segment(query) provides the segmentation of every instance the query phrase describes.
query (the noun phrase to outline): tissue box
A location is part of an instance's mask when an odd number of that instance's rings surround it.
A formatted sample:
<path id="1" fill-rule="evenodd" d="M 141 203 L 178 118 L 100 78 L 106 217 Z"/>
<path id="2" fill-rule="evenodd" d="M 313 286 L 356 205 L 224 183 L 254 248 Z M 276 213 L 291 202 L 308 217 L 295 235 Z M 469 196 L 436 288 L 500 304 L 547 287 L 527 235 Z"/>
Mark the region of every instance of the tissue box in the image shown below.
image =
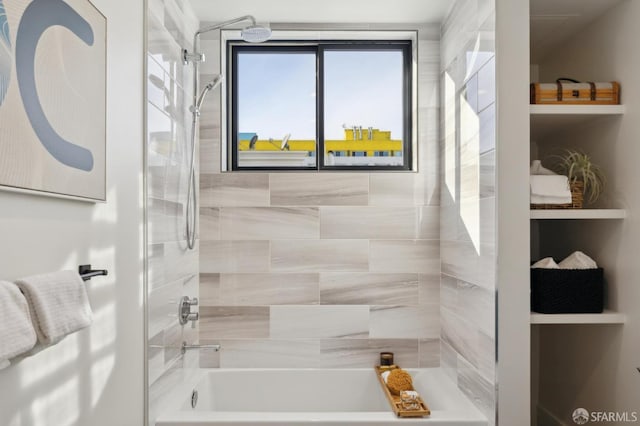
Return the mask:
<path id="1" fill-rule="evenodd" d="M 590 269 L 544 269 L 536 268 L 531 270 L 531 310 L 535 312 L 549 314 L 576 313 L 602 313 L 604 304 L 604 284 L 602 268 Z"/>

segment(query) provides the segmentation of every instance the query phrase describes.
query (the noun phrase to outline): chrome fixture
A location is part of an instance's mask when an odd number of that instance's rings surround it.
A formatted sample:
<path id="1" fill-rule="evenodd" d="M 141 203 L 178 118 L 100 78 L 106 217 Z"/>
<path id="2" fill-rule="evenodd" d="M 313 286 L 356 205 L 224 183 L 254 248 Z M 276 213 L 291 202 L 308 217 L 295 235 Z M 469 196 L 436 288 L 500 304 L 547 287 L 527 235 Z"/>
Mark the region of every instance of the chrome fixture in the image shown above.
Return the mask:
<path id="1" fill-rule="evenodd" d="M 199 39 L 202 34 L 244 21 L 250 21 L 249 25 L 241 29 L 241 38 L 250 43 L 259 43 L 268 40 L 271 36 L 271 30 L 267 27 L 258 26 L 254 17 L 250 15 L 240 17 L 201 28 L 194 34 L 193 43 L 193 52 L 189 52 L 185 49 L 182 50 L 182 58 L 185 65 L 193 63 L 194 82 L 193 91 L 193 105 L 189 108 L 193 116 L 191 132 L 191 157 L 188 184 L 185 224 L 187 244 L 188 249 L 193 249 L 195 245 L 196 232 L 197 198 L 195 171 L 196 135 L 201 106 L 207 93 L 222 83 L 222 76 L 218 76 L 212 81 L 200 92 L 199 87 L 199 63 L 205 60 L 204 54 L 199 51 Z"/>
<path id="2" fill-rule="evenodd" d="M 197 344 L 191 345 L 184 341 L 182 344 L 181 348 L 181 352 L 184 356 L 187 350 L 194 349 L 211 349 L 215 351 L 216 352 L 220 351 L 221 347 L 219 344 L 215 344 L 201 345 Z"/>
<path id="3" fill-rule="evenodd" d="M 184 296 L 180 301 L 178 308 L 178 316 L 180 325 L 185 325 L 187 322 L 192 321 L 192 328 L 195 328 L 195 323 L 199 318 L 199 313 L 190 311 L 192 306 L 197 306 L 199 302 L 197 298 L 190 299 L 188 296 Z"/>
<path id="4" fill-rule="evenodd" d="M 192 392 L 191 397 L 191 404 L 192 408 L 196 408 L 198 400 L 198 392 L 195 388 Z"/>

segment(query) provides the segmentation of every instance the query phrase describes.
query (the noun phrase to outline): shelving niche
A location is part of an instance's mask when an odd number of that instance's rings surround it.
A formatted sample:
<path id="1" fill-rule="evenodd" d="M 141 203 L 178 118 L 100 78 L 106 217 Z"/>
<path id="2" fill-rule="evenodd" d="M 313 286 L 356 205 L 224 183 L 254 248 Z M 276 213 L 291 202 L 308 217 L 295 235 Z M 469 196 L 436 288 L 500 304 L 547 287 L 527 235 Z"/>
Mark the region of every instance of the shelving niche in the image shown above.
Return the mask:
<path id="1" fill-rule="evenodd" d="M 616 181 L 611 184 L 602 202 L 584 209 L 530 210 L 531 261 L 551 255 L 559 260 L 576 250 L 581 250 L 591 256 L 604 268 L 606 285 L 605 310 L 602 314 L 564 314 L 556 315 L 531 313 L 531 370 L 532 426 L 554 424 L 570 424 L 576 395 L 589 395 L 589 400 L 602 401 L 616 389 L 593 383 L 607 383 L 606 379 L 591 371 L 583 371 L 585 375 L 594 374 L 589 383 L 579 380 L 571 371 L 576 368 L 588 368 L 607 353 L 608 349 L 603 343 L 611 340 L 624 329 L 627 318 L 626 313 L 617 311 L 619 287 L 631 284 L 618 281 L 615 254 L 620 236 L 624 231 L 625 220 L 630 214 L 620 193 L 616 192 Z M 560 77 L 569 77 L 584 81 L 605 81 L 618 79 L 611 65 L 605 63 L 597 48 L 587 47 L 580 49 L 583 32 L 595 26 L 612 10 L 623 3 L 619 0 L 586 0 L 578 2 L 569 0 L 530 0 L 530 50 L 531 82 L 551 82 Z M 612 174 L 616 166 L 614 158 L 619 127 L 625 118 L 626 105 L 530 105 L 530 160 L 539 159 L 543 161 L 564 148 L 580 149 L 590 154 L 596 163 L 602 166 L 607 175 Z M 590 353 L 585 354 L 575 345 L 586 338 L 590 339 L 583 349 Z M 624 97 L 625 81 L 620 81 Z"/>

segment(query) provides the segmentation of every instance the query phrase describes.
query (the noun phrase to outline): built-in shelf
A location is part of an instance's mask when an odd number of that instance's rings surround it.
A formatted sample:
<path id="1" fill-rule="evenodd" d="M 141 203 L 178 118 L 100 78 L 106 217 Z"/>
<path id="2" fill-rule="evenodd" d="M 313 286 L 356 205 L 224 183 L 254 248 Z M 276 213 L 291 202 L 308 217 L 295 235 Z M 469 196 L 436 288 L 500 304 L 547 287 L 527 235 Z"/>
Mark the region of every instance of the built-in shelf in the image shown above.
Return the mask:
<path id="1" fill-rule="evenodd" d="M 530 118 L 532 137 L 538 138 L 546 134 L 564 130 L 573 126 L 590 122 L 598 118 L 619 116 L 625 113 L 625 105 L 537 105 L 530 105 Z"/>
<path id="2" fill-rule="evenodd" d="M 532 209 L 530 212 L 530 218 L 533 219 L 622 219 L 626 218 L 626 210 L 622 209 Z"/>
<path id="3" fill-rule="evenodd" d="M 626 322 L 626 316 L 623 314 L 606 310 L 600 314 L 543 314 L 531 312 L 530 320 L 531 324 L 622 324 Z"/>

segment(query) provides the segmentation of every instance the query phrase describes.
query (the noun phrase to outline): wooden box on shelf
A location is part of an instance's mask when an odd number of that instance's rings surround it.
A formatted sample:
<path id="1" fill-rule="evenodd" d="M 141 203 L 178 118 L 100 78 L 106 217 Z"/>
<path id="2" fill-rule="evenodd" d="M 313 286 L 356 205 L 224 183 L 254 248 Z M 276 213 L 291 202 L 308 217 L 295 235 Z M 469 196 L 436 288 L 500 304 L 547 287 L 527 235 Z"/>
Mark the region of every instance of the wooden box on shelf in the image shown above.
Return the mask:
<path id="1" fill-rule="evenodd" d="M 530 104 L 537 104 L 578 105 L 612 105 L 620 103 L 620 84 L 616 82 L 597 83 L 589 82 L 583 83 L 567 79 L 559 79 L 554 83 L 531 83 L 530 88 Z"/>

